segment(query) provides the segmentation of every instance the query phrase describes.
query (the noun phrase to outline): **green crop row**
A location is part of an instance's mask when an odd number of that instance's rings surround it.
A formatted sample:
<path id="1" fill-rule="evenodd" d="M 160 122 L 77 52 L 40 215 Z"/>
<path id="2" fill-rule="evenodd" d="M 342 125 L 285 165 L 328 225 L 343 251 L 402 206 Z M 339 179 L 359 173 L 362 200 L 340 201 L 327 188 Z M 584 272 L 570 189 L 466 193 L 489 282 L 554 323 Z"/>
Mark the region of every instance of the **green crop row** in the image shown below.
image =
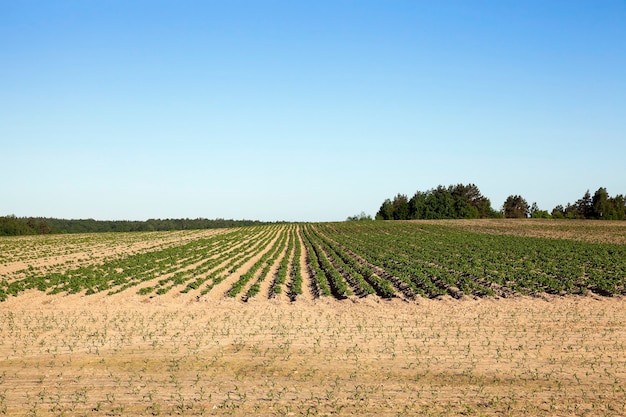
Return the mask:
<path id="1" fill-rule="evenodd" d="M 294 238 L 294 253 L 291 264 L 290 273 L 289 297 L 291 301 L 295 301 L 296 297 L 302 293 L 302 287 L 303 279 L 300 264 L 301 259 L 302 255 L 301 243 L 301 238 L 300 234 L 296 231 L 293 232 Z"/>
<path id="2" fill-rule="evenodd" d="M 331 291 L 326 273 L 321 267 L 317 252 L 314 250 L 313 245 L 308 233 L 307 234 L 304 227 L 302 233 L 302 238 L 305 246 L 307 263 L 311 273 L 315 281 L 319 295 L 326 296 L 331 296 Z"/>
<path id="3" fill-rule="evenodd" d="M 282 293 L 282 286 L 286 283 L 287 276 L 289 269 L 290 262 L 289 262 L 294 250 L 294 236 L 295 232 L 292 226 L 288 231 L 288 239 L 286 252 L 282 258 L 277 270 L 276 273 L 275 279 L 270 290 L 270 296 Z"/>
<path id="4" fill-rule="evenodd" d="M 304 229 L 304 234 L 308 240 L 314 255 L 310 256 L 316 258 L 319 264 L 319 268 L 323 273 L 330 285 L 331 293 L 338 298 L 344 298 L 352 294 L 352 293 L 342 275 L 332 263 L 328 255 L 324 252 L 323 248 L 320 244 L 319 240 L 315 238 L 310 226 L 306 226 Z"/>
<path id="5" fill-rule="evenodd" d="M 257 253 L 267 246 L 274 237 L 278 231 L 275 227 L 266 228 L 266 232 L 260 235 L 252 241 L 248 242 L 246 247 L 239 246 L 235 254 L 226 255 L 226 263 L 213 271 L 204 279 L 205 282 L 210 281 L 201 291 L 201 295 L 204 295 L 211 291 L 214 287 L 223 281 L 253 258 L 255 257 Z"/>
<path id="6" fill-rule="evenodd" d="M 395 296 L 395 291 L 391 283 L 385 279 L 374 274 L 370 268 L 365 265 L 358 262 L 354 257 L 349 255 L 343 247 L 324 236 L 316 232 L 315 236 L 321 243 L 329 254 L 332 256 L 339 268 L 345 271 L 348 276 L 353 280 L 357 291 L 362 291 L 369 295 L 375 293 L 384 298 L 389 298 Z"/>
<path id="7" fill-rule="evenodd" d="M 322 224 L 317 226 L 320 233 L 356 253 L 368 262 L 405 281 L 417 293 L 432 297 L 444 294 L 457 296 L 461 293 L 482 296 L 497 294 L 500 287 L 524 294 L 550 293 L 557 294 L 583 294 L 590 291 L 605 295 L 626 293 L 626 250 L 625 245 L 583 242 L 561 239 L 490 234 L 466 231 L 443 224 L 434 225 L 421 223 L 389 222 L 362 222 L 365 224 Z"/>
<path id="8" fill-rule="evenodd" d="M 266 278 L 273 264 L 284 251 L 287 244 L 288 232 L 284 230 L 282 230 L 279 238 L 273 246 L 257 263 L 264 267 L 261 272 L 257 277 L 256 281 L 249 289 L 243 299 L 246 300 L 257 295 L 260 290 L 260 285 Z"/>
<path id="9" fill-rule="evenodd" d="M 314 295 L 344 298 L 353 294 L 360 296 L 372 294 L 387 298 L 402 294 L 409 300 L 417 296 L 434 297 L 449 295 L 454 297 L 549 293 L 559 295 L 596 293 L 601 295 L 626 294 L 626 245 L 617 243 L 596 243 L 563 239 L 525 236 L 481 231 L 478 225 L 471 231 L 455 227 L 455 223 L 395 222 L 377 221 L 243 227 L 212 234 L 122 234 L 70 236 L 67 249 L 62 247 L 63 236 L 42 239 L 38 247 L 36 239 L 4 239 L 1 247 L 7 250 L 2 259 L 10 265 L 26 265 L 0 276 L 0 301 L 28 290 L 37 290 L 48 293 L 118 293 L 135 287 L 140 295 L 163 294 L 180 287 L 182 293 L 197 291 L 203 295 L 234 275 L 240 274 L 225 294 L 234 298 L 249 286 L 244 299 L 256 296 L 273 267 L 277 265 L 268 295 L 280 294 L 284 289 L 292 302 L 302 293 L 305 278 L 309 278 Z M 60 261 L 50 266 L 29 261 L 60 256 Z M 115 251 L 108 252 L 107 247 L 117 244 Z"/>

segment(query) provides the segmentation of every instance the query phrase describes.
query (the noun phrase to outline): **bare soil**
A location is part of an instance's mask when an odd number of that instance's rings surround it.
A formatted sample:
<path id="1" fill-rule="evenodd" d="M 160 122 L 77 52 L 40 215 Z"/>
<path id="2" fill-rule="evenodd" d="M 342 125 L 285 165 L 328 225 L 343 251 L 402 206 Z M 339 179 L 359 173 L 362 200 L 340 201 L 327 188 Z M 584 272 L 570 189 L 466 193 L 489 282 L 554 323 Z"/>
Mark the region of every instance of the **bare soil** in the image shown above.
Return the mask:
<path id="1" fill-rule="evenodd" d="M 626 311 L 623 298 L 563 297 L 492 299 L 418 299 L 416 303 L 372 297 L 345 300 L 309 299 L 292 303 L 279 298 L 251 303 L 230 299 L 197 301 L 189 296 L 145 298 L 130 290 L 114 295 L 48 295 L 33 291 L 0 304 L 0 414 L 21 415 L 262 415 L 516 415 L 585 416 L 626 415 Z"/>
<path id="2" fill-rule="evenodd" d="M 564 220 L 542 219 L 473 219 L 471 220 L 417 220 L 411 222 L 418 222 L 451 226 L 470 231 L 482 233 L 515 235 L 520 236 L 539 237 L 555 239 L 564 239 L 598 243 L 626 244 L 626 222 L 622 221 L 588 220 Z"/>

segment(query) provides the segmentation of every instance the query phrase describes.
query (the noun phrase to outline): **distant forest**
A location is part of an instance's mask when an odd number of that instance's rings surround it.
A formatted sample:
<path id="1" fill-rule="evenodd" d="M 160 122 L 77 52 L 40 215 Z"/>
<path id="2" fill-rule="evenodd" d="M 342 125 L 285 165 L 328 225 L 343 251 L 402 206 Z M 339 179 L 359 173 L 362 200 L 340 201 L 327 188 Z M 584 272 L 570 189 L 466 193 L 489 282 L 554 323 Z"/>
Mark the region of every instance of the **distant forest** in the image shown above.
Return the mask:
<path id="1" fill-rule="evenodd" d="M 75 233 L 110 232 L 162 231 L 199 229 L 225 228 L 266 224 L 266 222 L 243 220 L 209 219 L 200 218 L 196 219 L 152 219 L 145 221 L 104 221 L 91 219 L 71 220 L 51 218 L 19 218 L 15 216 L 0 217 L 0 236 L 12 236 L 42 234 Z"/>
<path id="2" fill-rule="evenodd" d="M 398 194 L 392 199 L 385 199 L 375 217 L 376 220 L 450 219 L 501 218 L 533 218 L 626 220 L 626 200 L 623 194 L 610 197 L 605 187 L 601 187 L 592 196 L 588 190 L 583 197 L 572 204 L 558 205 L 551 212 L 539 209 L 536 203 L 529 204 L 521 195 L 510 195 L 499 210 L 494 210 L 489 199 L 482 194 L 475 184 L 458 184 L 446 187 L 440 186 L 427 191 L 418 191 L 410 198 L 403 194 Z M 106 221 L 90 219 L 73 220 L 37 217 L 17 217 L 12 215 L 0 217 L 0 236 L 71 233 L 116 232 L 160 231 L 223 228 L 270 224 L 266 222 L 251 220 L 203 219 L 151 219 L 144 221 L 128 221 L 120 220 Z M 362 214 L 350 217 L 346 220 L 371 220 L 370 215 Z"/>
<path id="3" fill-rule="evenodd" d="M 539 209 L 536 203 L 529 204 L 521 195 L 510 195 L 506 200 L 499 211 L 494 210 L 489 199 L 483 196 L 475 184 L 459 185 L 442 186 L 426 191 L 418 191 L 409 199 L 405 194 L 397 194 L 393 199 L 386 199 L 375 216 L 376 220 L 448 219 L 499 218 L 539 218 L 574 219 L 624 220 L 626 216 L 626 201 L 623 195 L 610 196 L 605 188 L 601 187 L 592 196 L 588 190 L 582 198 L 571 204 L 556 206 L 551 212 Z M 353 217 L 348 220 L 359 220 L 365 217 Z"/>

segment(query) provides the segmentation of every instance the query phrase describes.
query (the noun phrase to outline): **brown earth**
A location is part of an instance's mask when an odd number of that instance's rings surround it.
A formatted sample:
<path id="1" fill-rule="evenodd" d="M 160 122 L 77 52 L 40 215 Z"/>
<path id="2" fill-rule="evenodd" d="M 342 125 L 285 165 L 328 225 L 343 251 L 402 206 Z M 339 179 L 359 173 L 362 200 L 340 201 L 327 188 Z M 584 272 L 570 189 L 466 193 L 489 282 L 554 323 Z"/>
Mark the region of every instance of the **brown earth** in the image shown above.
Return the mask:
<path id="1" fill-rule="evenodd" d="M 467 220 L 416 220 L 410 222 L 417 222 L 450 226 L 470 231 L 482 233 L 501 234 L 558 239 L 564 239 L 598 243 L 626 244 L 626 222 L 622 221 L 588 220 L 564 220 L 542 219 L 475 219 Z"/>
<path id="2" fill-rule="evenodd" d="M 299 300 L 293 304 L 281 298 L 249 303 L 229 299 L 196 301 L 188 296 L 144 298 L 129 290 L 115 295 L 48 295 L 32 291 L 0 304 L 0 412 L 9 415 L 279 415 L 562 415 L 626 415 L 626 311 L 623 298 L 566 297 L 494 299 L 432 300 L 418 299 L 416 303 L 370 297 L 357 300 Z"/>

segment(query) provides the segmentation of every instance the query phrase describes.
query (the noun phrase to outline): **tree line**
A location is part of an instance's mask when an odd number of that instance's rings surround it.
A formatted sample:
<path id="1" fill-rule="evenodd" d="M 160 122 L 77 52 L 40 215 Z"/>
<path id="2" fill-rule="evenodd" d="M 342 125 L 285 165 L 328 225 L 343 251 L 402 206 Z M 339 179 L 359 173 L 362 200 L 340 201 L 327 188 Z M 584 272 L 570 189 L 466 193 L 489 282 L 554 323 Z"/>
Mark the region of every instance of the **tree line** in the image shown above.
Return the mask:
<path id="1" fill-rule="evenodd" d="M 409 199 L 405 194 L 397 194 L 393 199 L 385 199 L 375 217 L 378 220 L 442 219 L 481 218 L 499 217 L 498 213 L 492 209 L 490 200 L 482 195 L 477 186 L 473 184 L 465 185 L 459 184 L 446 187 L 441 185 L 428 191 L 418 191 Z"/>
<path id="2" fill-rule="evenodd" d="M 201 218 L 191 219 L 150 219 L 145 221 L 105 220 L 84 219 L 76 220 L 34 217 L 17 217 L 13 215 L 0 217 L 0 236 L 11 236 L 45 234 L 72 233 L 115 232 L 162 231 L 223 228 L 268 224 L 268 223 L 254 220 L 210 219 Z"/>
<path id="3" fill-rule="evenodd" d="M 490 200 L 481 194 L 477 186 L 473 184 L 459 184 L 446 187 L 441 185 L 428 191 L 417 191 L 410 199 L 404 194 L 398 194 L 392 199 L 385 199 L 374 218 L 378 220 L 448 219 L 501 218 L 529 218 L 583 219 L 626 220 L 626 200 L 622 194 L 610 197 L 605 187 L 600 187 L 592 196 L 588 190 L 581 199 L 572 204 L 569 203 L 565 206 L 559 205 L 550 212 L 540 209 L 535 202 L 530 205 L 521 195 L 510 195 L 505 201 L 499 211 L 492 209 Z"/>
<path id="4" fill-rule="evenodd" d="M 568 204 L 565 206 L 559 205 L 552 210 L 551 217 L 556 218 L 591 219 L 618 220 L 626 220 L 626 198 L 620 194 L 613 197 L 610 197 L 605 187 L 600 187 L 592 197 L 588 189 L 581 199 L 577 200 L 574 204 Z"/>

